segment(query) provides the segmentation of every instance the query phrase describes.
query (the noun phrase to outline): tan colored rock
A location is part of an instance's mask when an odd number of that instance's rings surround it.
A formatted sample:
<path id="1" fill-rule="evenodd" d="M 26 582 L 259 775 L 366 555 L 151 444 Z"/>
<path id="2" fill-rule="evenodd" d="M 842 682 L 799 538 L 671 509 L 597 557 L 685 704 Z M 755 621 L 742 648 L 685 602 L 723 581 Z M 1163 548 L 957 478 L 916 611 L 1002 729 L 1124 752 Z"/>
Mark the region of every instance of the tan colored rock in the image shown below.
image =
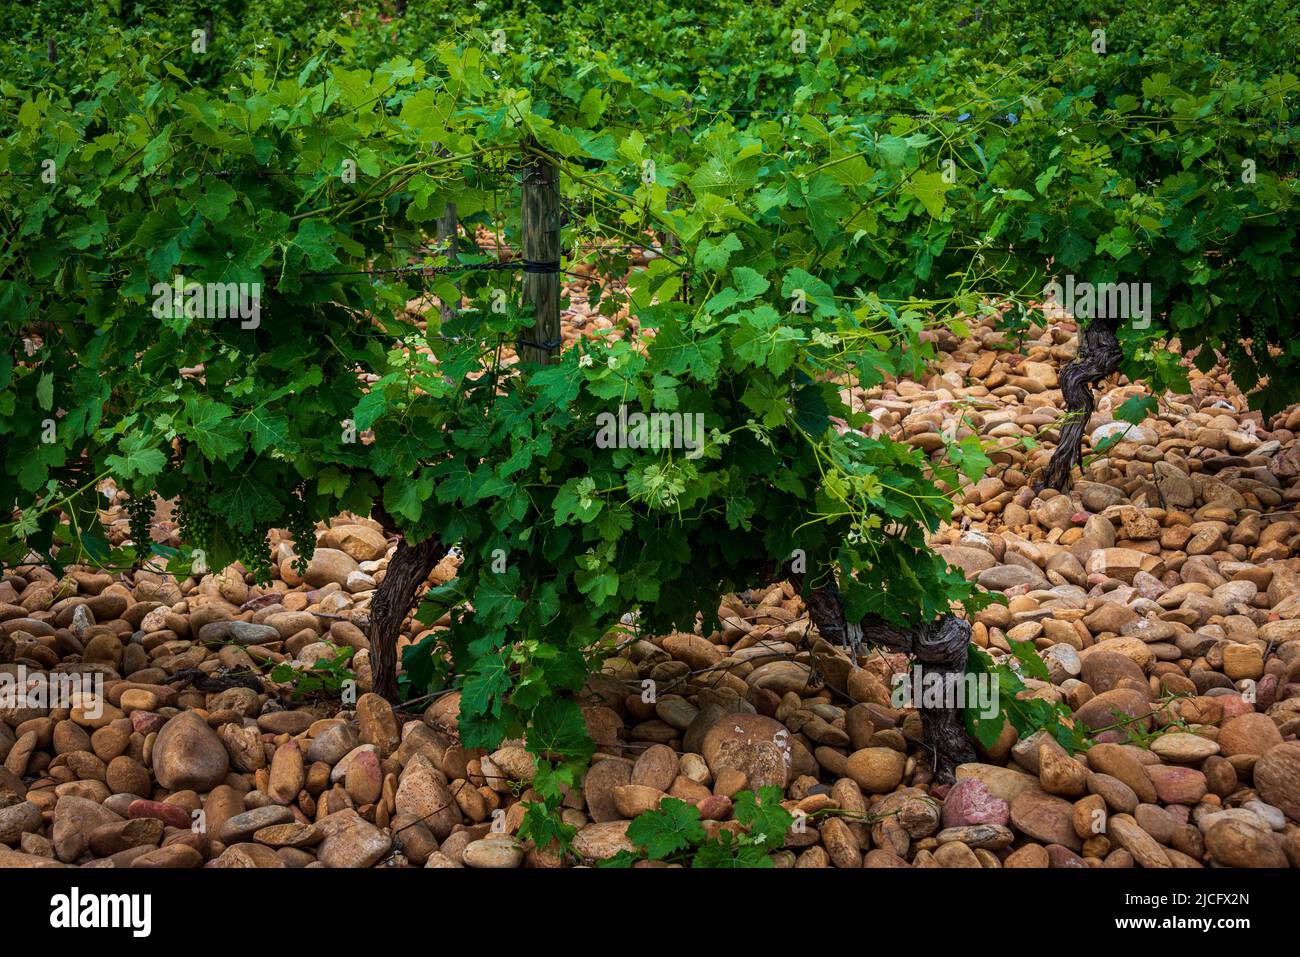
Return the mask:
<path id="1" fill-rule="evenodd" d="M 1262 755 L 1253 768 L 1254 783 L 1264 801 L 1279 809 L 1295 822 L 1300 823 L 1300 742 L 1288 741 L 1271 747 Z"/>
<path id="2" fill-rule="evenodd" d="M 663 638 L 663 648 L 676 659 L 685 662 L 693 669 L 703 669 L 712 667 L 722 660 L 723 654 L 718 648 L 706 639 L 696 635 L 684 633 L 676 633 Z"/>
<path id="3" fill-rule="evenodd" d="M 153 770 L 159 784 L 170 791 L 191 790 L 202 793 L 210 790 L 223 781 L 229 769 L 229 757 L 221 739 L 197 713 L 185 711 L 170 719 L 158 734 L 152 748 Z"/>
<path id="4" fill-rule="evenodd" d="M 907 756 L 890 748 L 873 747 L 856 751 L 848 757 L 847 773 L 866 793 L 879 794 L 893 791 L 901 783 Z"/>
<path id="5" fill-rule="evenodd" d="M 318 826 L 324 838 L 319 848 L 318 859 L 328 868 L 364 868 L 373 866 L 388 853 L 392 846 L 392 839 L 382 830 L 360 817 L 355 810 L 347 809 L 330 815 L 318 822 Z"/>
<path id="6" fill-rule="evenodd" d="M 1225 866 L 1251 868 L 1283 868 L 1289 865 L 1279 840 L 1270 831 L 1252 826 L 1236 818 L 1225 818 L 1214 823 L 1205 834 L 1205 845 L 1212 861 Z"/>
<path id="7" fill-rule="evenodd" d="M 792 764 L 790 731 L 780 722 L 762 715 L 741 713 L 725 715 L 716 720 L 705 735 L 701 753 L 715 777 L 722 768 L 733 768 L 745 774 L 751 787 L 756 789 L 765 786 L 785 787 Z"/>
<path id="8" fill-rule="evenodd" d="M 1117 688 L 1090 699 L 1075 711 L 1075 717 L 1091 732 L 1097 732 L 1127 723 L 1131 728 L 1144 730 L 1149 728 L 1152 709 L 1146 697 L 1140 693 L 1129 688 Z"/>
<path id="9" fill-rule="evenodd" d="M 1007 868 L 1046 868 L 1052 865 L 1047 851 L 1041 844 L 1029 843 L 1016 850 L 1004 860 L 1003 866 Z"/>
<path id="10" fill-rule="evenodd" d="M 309 847 L 318 844 L 324 836 L 316 825 L 293 822 L 261 828 L 254 832 L 253 839 L 257 842 L 274 848 L 289 847 Z"/>
<path id="11" fill-rule="evenodd" d="M 1282 742 L 1282 736 L 1274 722 L 1265 715 L 1257 713 L 1246 713 L 1229 719 L 1221 726 L 1218 741 L 1221 753 L 1226 757 L 1237 755 L 1261 755 Z"/>
<path id="12" fill-rule="evenodd" d="M 383 779 L 383 774 L 378 753 L 372 750 L 360 750 L 348 763 L 344 781 L 344 788 L 357 806 L 375 803 L 381 794 Z M 287 788 L 277 789 L 274 776 L 275 766 L 273 762 L 271 794 L 281 803 L 290 803 L 282 800 L 278 795 Z"/>
<path id="13" fill-rule="evenodd" d="M 507 869 L 519 867 L 523 862 L 524 851 L 521 845 L 510 835 L 490 835 L 472 842 L 466 846 L 462 854 L 462 860 L 465 866 L 472 868 L 491 869 Z"/>
<path id="14" fill-rule="evenodd" d="M 229 756 L 231 765 L 239 772 L 253 773 L 267 766 L 267 758 L 260 731 L 256 726 L 247 726 L 232 721 L 221 725 L 216 731 Z"/>
<path id="15" fill-rule="evenodd" d="M 440 841 L 446 839 L 454 826 L 462 821 L 462 815 L 447 785 L 445 777 L 421 757 L 417 757 L 403 772 L 395 796 L 396 813 L 404 813 L 423 821 Z"/>
<path id="16" fill-rule="evenodd" d="M 632 765 L 627 761 L 616 758 L 609 758 L 595 762 L 588 770 L 583 783 L 583 792 L 589 815 L 593 821 L 600 822 L 618 820 L 622 817 L 614 802 L 613 792 L 617 788 L 631 783 Z"/>
<path id="17" fill-rule="evenodd" d="M 1153 567 L 1161 564 L 1158 559 L 1134 549 L 1110 547 L 1098 549 L 1089 555 L 1086 567 L 1089 574 L 1099 574 L 1131 584 L 1136 573 L 1142 571 L 1152 572 Z"/>
<path id="18" fill-rule="evenodd" d="M 1097 794 L 1090 794 L 1075 802 L 1072 813 L 1072 824 L 1076 834 L 1085 841 L 1106 833 L 1108 822 L 1108 815 L 1106 802 L 1102 796 Z"/>
<path id="19" fill-rule="evenodd" d="M 278 747 L 275 752 L 270 767 L 268 793 L 275 802 L 285 806 L 292 803 L 303 789 L 306 779 L 306 771 L 302 752 L 297 742 L 291 739 Z"/>
<path id="20" fill-rule="evenodd" d="M 401 744 L 400 727 L 391 704 L 380 695 L 372 693 L 365 693 L 358 699 L 356 709 L 359 739 L 364 743 L 373 744 L 379 752 L 381 757 L 388 758 Z"/>
<path id="21" fill-rule="evenodd" d="M 351 555 L 338 549 L 323 547 L 317 547 L 303 577 L 309 585 L 320 587 L 333 582 L 341 586 L 345 585 L 349 575 L 359 570 L 359 564 Z"/>
<path id="22" fill-rule="evenodd" d="M 318 539 L 317 546 L 342 551 L 358 563 L 380 559 L 387 553 L 388 543 L 385 535 L 380 531 L 365 525 L 355 524 L 346 524 L 332 527 L 321 534 Z"/>
<path id="23" fill-rule="evenodd" d="M 665 745 L 656 744 L 645 750 L 636 760 L 631 773 L 631 784 L 642 785 L 662 791 L 667 791 L 678 774 L 679 766 L 678 754 Z M 682 760 L 683 772 L 684 774 L 686 761 Z"/>
<path id="24" fill-rule="evenodd" d="M 1095 771 L 1112 776 L 1131 788 L 1141 802 L 1154 803 L 1156 799 L 1156 790 L 1146 768 L 1130 750 L 1120 744 L 1095 744 L 1088 752 L 1089 766 Z"/>
<path id="25" fill-rule="evenodd" d="M 657 809 L 661 800 L 667 795 L 663 792 L 655 788 L 634 784 L 627 784 L 613 788 L 613 802 L 621 817 L 625 819 L 633 819 L 643 813 Z"/>
<path id="26" fill-rule="evenodd" d="M 838 868 L 858 868 L 862 866 L 862 854 L 859 842 L 849 824 L 842 819 L 833 817 L 822 822 L 819 827 L 820 838 L 827 851 L 832 865 Z"/>
<path id="27" fill-rule="evenodd" d="M 1044 790 L 1050 794 L 1068 797 L 1077 797 L 1083 795 L 1086 789 L 1087 769 L 1077 761 L 1045 745 L 1041 745 L 1039 751 L 1039 780 Z"/>
<path id="28" fill-rule="evenodd" d="M 1122 847 L 1129 851 L 1140 866 L 1147 868 L 1167 868 L 1172 866 L 1167 853 L 1153 837 L 1143 830 L 1134 818 L 1126 814 L 1118 814 L 1111 817 L 1109 823 L 1109 832 L 1119 843 Z"/>
<path id="29" fill-rule="evenodd" d="M 1076 851 L 1081 850 L 1082 843 L 1073 828 L 1073 806 L 1061 798 L 1042 792 L 1024 791 L 1012 800 L 1010 810 L 1012 823 L 1017 830 L 1046 844 L 1060 844 Z"/>
<path id="30" fill-rule="evenodd" d="M 934 860 L 940 867 L 978 869 L 982 867 L 980 861 L 969 847 L 959 842 L 952 842 L 938 846 L 933 852 Z"/>
<path id="31" fill-rule="evenodd" d="M 572 850 L 577 857 L 587 863 L 592 863 L 612 857 L 624 850 L 631 852 L 635 851 L 635 846 L 625 833 L 630 821 L 621 820 L 590 824 L 578 831 L 572 842 Z"/>
<path id="32" fill-rule="evenodd" d="M 1208 757 L 1219 753 L 1220 748 L 1217 742 L 1199 735 L 1182 732 L 1173 732 L 1160 735 L 1151 742 L 1151 751 L 1167 762 L 1182 763 L 1198 763 Z"/>
<path id="33" fill-rule="evenodd" d="M 1223 673 L 1234 681 L 1245 679 L 1257 680 L 1264 675 L 1264 661 L 1262 648 L 1254 644 L 1243 644 L 1233 643 L 1223 649 Z"/>
<path id="34" fill-rule="evenodd" d="M 510 781 L 517 781 L 527 783 L 532 782 L 536 772 L 536 763 L 533 755 L 522 747 L 513 746 L 501 748 L 491 754 L 492 761 Z"/>

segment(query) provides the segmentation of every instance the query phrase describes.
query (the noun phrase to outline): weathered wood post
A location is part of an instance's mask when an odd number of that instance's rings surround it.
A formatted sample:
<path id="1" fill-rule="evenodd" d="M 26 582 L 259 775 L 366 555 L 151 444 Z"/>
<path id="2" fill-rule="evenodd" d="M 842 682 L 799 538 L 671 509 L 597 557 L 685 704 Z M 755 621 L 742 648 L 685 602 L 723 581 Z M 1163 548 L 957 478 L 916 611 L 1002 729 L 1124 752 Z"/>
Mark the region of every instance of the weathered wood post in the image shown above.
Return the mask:
<path id="1" fill-rule="evenodd" d="M 681 244 L 675 233 L 665 228 L 660 234 L 661 238 L 661 246 L 665 254 L 669 257 L 675 257 L 681 253 Z M 665 206 L 665 213 L 673 209 L 672 195 L 670 190 Z M 674 134 L 690 135 L 685 126 L 679 126 L 674 129 Z M 674 158 L 676 163 L 682 159 L 680 153 L 675 153 Z"/>
<path id="2" fill-rule="evenodd" d="M 557 359 L 561 340 L 560 311 L 560 278 L 561 240 L 560 199 L 558 169 L 549 161 L 533 154 L 527 162 L 522 181 L 522 239 L 524 263 L 523 286 L 523 302 L 534 307 L 536 323 L 528 335 L 520 337 L 518 347 L 521 361 L 547 365 Z"/>
<path id="3" fill-rule="evenodd" d="M 437 220 L 436 234 L 440 245 L 446 253 L 451 261 L 455 262 L 457 250 L 458 224 L 456 205 L 450 201 L 446 203 L 443 216 Z M 460 305 L 459 297 L 454 301 L 442 300 L 440 310 L 441 317 L 444 321 L 454 317 Z M 456 287 L 459 292 L 461 283 L 457 282 Z"/>
<path id="4" fill-rule="evenodd" d="M 57 41 L 53 38 L 49 38 L 47 41 L 47 58 L 50 63 L 54 63 L 57 62 Z"/>

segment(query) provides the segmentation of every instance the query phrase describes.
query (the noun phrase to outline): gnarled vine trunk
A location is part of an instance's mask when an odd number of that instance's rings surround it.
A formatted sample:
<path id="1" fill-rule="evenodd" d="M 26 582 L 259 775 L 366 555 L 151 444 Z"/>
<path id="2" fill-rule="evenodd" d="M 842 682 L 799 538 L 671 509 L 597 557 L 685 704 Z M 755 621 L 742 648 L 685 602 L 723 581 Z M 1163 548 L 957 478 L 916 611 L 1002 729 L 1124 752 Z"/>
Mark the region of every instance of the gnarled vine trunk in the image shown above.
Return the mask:
<path id="1" fill-rule="evenodd" d="M 1095 407 L 1092 389 L 1117 369 L 1122 356 L 1116 333 L 1115 320 L 1096 318 L 1082 330 L 1078 355 L 1061 370 L 1060 383 L 1070 417 L 1061 430 L 1060 438 L 1051 460 L 1035 484 L 1036 491 L 1051 487 L 1064 493 L 1070 486 L 1072 469 L 1076 463 L 1082 466 L 1082 439 L 1089 419 Z"/>
<path id="2" fill-rule="evenodd" d="M 847 646 L 854 655 L 862 642 L 914 656 L 921 671 L 921 682 L 926 683 L 933 679 L 943 681 L 943 687 L 959 687 L 965 670 L 972 630 L 968 622 L 950 615 L 906 629 L 899 629 L 873 616 L 858 622 L 847 622 L 843 602 L 834 582 L 813 589 L 804 596 L 812 620 L 825 640 Z M 929 753 L 931 768 L 939 782 L 948 783 L 954 779 L 957 765 L 975 760 L 976 756 L 967 737 L 962 708 L 953 700 L 938 707 L 926 707 L 924 701 L 916 702 L 923 723 L 925 747 Z M 802 592 L 803 576 L 793 572 L 788 578 Z"/>
<path id="3" fill-rule="evenodd" d="M 394 704 L 398 704 L 397 665 L 397 644 L 403 621 L 413 604 L 418 590 L 433 569 L 450 549 L 437 536 L 412 545 L 404 538 L 399 541 L 397 548 L 387 567 L 384 578 L 377 587 L 371 603 L 369 637 L 373 691 Z"/>

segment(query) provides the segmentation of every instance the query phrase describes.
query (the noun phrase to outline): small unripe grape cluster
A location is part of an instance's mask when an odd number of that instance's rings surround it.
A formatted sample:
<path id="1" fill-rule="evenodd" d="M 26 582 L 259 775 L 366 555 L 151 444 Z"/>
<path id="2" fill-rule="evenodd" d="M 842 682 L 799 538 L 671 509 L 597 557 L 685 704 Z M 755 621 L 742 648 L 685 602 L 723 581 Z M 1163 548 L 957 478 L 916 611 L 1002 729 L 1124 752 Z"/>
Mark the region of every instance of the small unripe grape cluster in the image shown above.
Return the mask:
<path id="1" fill-rule="evenodd" d="M 1225 344 L 1226 355 L 1229 360 L 1229 371 L 1243 368 L 1250 364 L 1251 359 L 1243 345 L 1239 339 L 1230 339 Z"/>
<path id="2" fill-rule="evenodd" d="M 125 505 L 129 518 L 129 527 L 137 562 L 142 562 L 150 555 L 152 548 L 151 528 L 155 510 L 154 496 L 152 492 L 142 492 L 130 498 Z"/>
<path id="3" fill-rule="evenodd" d="M 174 514 L 179 528 L 182 544 L 211 552 L 216 516 L 208 504 L 210 489 L 200 486 L 187 486 L 182 492 L 178 499 Z"/>
<path id="4" fill-rule="evenodd" d="M 293 565 L 294 569 L 301 575 L 305 574 L 307 568 L 314 554 L 316 543 L 315 524 L 303 498 L 299 496 L 292 496 L 287 517 L 286 529 L 294 541 L 296 554 Z"/>
<path id="5" fill-rule="evenodd" d="M 240 561 L 259 585 L 268 585 L 271 580 L 271 568 L 270 553 L 267 542 L 268 528 L 256 526 L 247 532 L 231 530 L 232 538 Z"/>

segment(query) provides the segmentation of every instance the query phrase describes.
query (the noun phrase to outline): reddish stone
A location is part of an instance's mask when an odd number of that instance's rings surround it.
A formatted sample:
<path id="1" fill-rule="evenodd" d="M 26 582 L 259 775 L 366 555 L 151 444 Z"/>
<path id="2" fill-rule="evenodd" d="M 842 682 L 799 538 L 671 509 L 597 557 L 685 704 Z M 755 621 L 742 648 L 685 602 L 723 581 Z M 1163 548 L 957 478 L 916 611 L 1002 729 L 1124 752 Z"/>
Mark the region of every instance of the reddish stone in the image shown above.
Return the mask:
<path id="1" fill-rule="evenodd" d="M 1154 785 L 1160 802 L 1171 805 L 1194 805 L 1209 791 L 1206 777 L 1201 771 L 1191 768 L 1160 765 L 1152 765 L 1145 768 Z"/>
<path id="2" fill-rule="evenodd" d="M 732 809 L 732 802 L 730 798 L 724 795 L 712 795 L 698 802 L 697 806 L 702 820 L 723 820 L 728 817 Z"/>
<path id="3" fill-rule="evenodd" d="M 1050 844 L 1045 847 L 1052 868 L 1087 868 L 1088 866 L 1081 856 L 1063 845 L 1057 844 Z"/>
<path id="4" fill-rule="evenodd" d="M 133 731 L 146 735 L 159 731 L 166 722 L 166 718 L 154 712 L 133 711 L 130 716 Z"/>
<path id="5" fill-rule="evenodd" d="M 1006 801 L 993 796 L 983 781 L 973 777 L 959 779 L 947 794 L 943 804 L 942 823 L 944 828 L 981 824 L 1007 825 L 1010 817 L 1009 807 Z"/>
<path id="6" fill-rule="evenodd" d="M 1226 721 L 1232 718 L 1245 714 L 1255 713 L 1255 705 L 1247 701 L 1238 695 L 1215 696 L 1215 700 L 1219 703 L 1222 709 L 1222 721 Z"/>
<path id="7" fill-rule="evenodd" d="M 1266 712 L 1276 702 L 1279 680 L 1276 674 L 1265 674 L 1257 683 L 1255 691 L 1256 697 L 1256 705 L 1259 711 Z"/>
<path id="8" fill-rule="evenodd" d="M 129 818 L 151 818 L 159 820 L 170 826 L 180 828 L 189 828 L 191 824 L 191 815 L 185 808 L 178 805 L 144 799 L 137 799 L 128 806 L 127 814 Z"/>
<path id="9" fill-rule="evenodd" d="M 758 713 L 768 717 L 774 717 L 780 704 L 780 697 L 769 688 L 753 688 L 748 696 L 750 703 L 754 705 Z"/>

